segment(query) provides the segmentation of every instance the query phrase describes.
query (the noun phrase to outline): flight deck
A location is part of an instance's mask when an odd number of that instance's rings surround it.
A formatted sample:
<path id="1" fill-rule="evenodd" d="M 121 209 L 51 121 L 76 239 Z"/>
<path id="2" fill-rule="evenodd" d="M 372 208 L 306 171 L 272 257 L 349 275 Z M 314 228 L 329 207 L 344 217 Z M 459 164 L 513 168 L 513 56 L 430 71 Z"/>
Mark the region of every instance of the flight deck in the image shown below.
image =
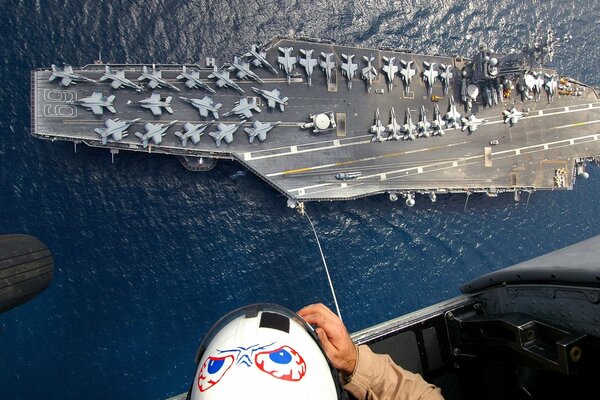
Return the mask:
<path id="1" fill-rule="evenodd" d="M 208 58 L 206 65 L 141 65 L 93 64 L 77 69 L 39 69 L 32 72 L 32 134 L 45 139 L 70 141 L 117 151 L 138 151 L 183 156 L 198 163 L 217 158 L 235 159 L 287 197 L 292 202 L 352 199 L 382 193 L 414 200 L 415 193 L 427 194 L 433 200 L 437 194 L 483 192 L 495 197 L 498 193 L 571 188 L 584 162 L 600 157 L 600 99 L 594 89 L 547 68 L 523 66 L 521 59 L 484 54 L 485 48 L 473 58 L 430 56 L 389 50 L 348 47 L 317 41 L 278 39 L 263 47 L 263 64 L 250 52 L 221 68 L 214 68 L 214 60 Z M 116 88 L 116 81 L 102 77 L 117 70 L 134 86 Z M 213 76 L 231 68 L 229 83 Z M 312 56 L 313 70 L 308 80 L 307 53 Z M 244 66 L 256 77 L 239 78 Z M 195 72 L 196 81 L 181 74 Z M 60 72 L 72 70 L 71 78 Z M 260 58 L 260 48 L 252 49 Z M 114 125 L 116 134 L 108 135 Z M 118 119 L 113 125 L 105 121 Z"/>

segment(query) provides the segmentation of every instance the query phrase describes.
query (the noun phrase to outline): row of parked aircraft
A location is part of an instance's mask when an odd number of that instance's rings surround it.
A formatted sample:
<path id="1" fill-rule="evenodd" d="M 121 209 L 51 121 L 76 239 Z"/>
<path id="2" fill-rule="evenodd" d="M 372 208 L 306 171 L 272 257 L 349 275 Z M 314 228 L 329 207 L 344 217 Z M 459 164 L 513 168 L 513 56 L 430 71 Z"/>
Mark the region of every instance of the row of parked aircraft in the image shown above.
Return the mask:
<path id="1" fill-rule="evenodd" d="M 371 142 L 381 142 L 387 140 L 413 140 L 420 137 L 441 136 L 445 134 L 444 129 L 447 128 L 462 129 L 470 134 L 476 131 L 478 127 L 486 122 L 484 119 L 478 118 L 473 114 L 468 117 L 461 116 L 456 107 L 453 96 L 450 96 L 448 104 L 448 110 L 446 114 L 442 115 L 436 103 L 433 114 L 433 119 L 429 122 L 425 106 L 421 106 L 418 123 L 413 123 L 410 109 L 406 108 L 404 124 L 402 125 L 397 122 L 396 114 L 393 106 L 390 113 L 390 122 L 387 126 L 382 123 L 378 107 L 375 112 L 374 123 L 371 127 L 370 131 L 373 135 Z M 519 119 L 525 115 L 525 113 L 517 110 L 514 106 L 507 110 L 503 110 L 504 123 L 510 123 L 511 126 L 517 123 Z M 387 137 L 383 136 L 387 131 Z"/>
<path id="2" fill-rule="evenodd" d="M 91 96 L 74 101 L 67 101 L 68 104 L 78 105 L 90 109 L 96 115 L 103 115 L 104 108 L 107 108 L 110 112 L 115 113 L 116 111 L 113 105 L 115 95 L 105 96 L 99 91 L 94 91 Z M 136 102 L 142 107 L 151 110 L 152 114 L 156 116 L 161 116 L 163 109 L 172 115 L 173 111 L 171 106 L 172 96 L 164 98 L 157 92 L 153 92 L 150 97 Z M 222 106 L 221 102 L 216 104 L 210 96 L 206 96 L 201 99 L 182 97 L 178 97 L 182 100 L 190 104 L 199 110 L 201 116 L 206 118 L 210 112 L 216 120 L 219 118 L 219 110 Z M 243 96 L 235 105 L 233 109 L 222 116 L 237 115 L 241 118 L 252 118 L 252 111 L 261 112 L 261 109 L 258 107 L 256 98 L 250 100 Z M 269 108 L 278 108 L 283 112 L 288 101 L 288 97 L 281 97 L 281 93 L 277 88 L 271 91 L 258 89 L 253 87 L 253 91 L 260 95 L 267 100 L 267 104 Z M 135 104 L 130 99 L 127 104 Z"/>
<path id="3" fill-rule="evenodd" d="M 117 118 L 104 120 L 104 128 L 95 128 L 95 132 L 99 135 L 103 145 L 105 145 L 111 137 L 113 141 L 119 141 L 128 136 L 127 130 L 140 119 L 127 120 L 123 121 Z M 139 132 L 135 132 L 135 136 L 139 138 L 144 148 L 146 148 L 152 140 L 154 145 L 159 145 L 170 127 L 175 125 L 178 121 L 177 120 L 166 123 L 144 123 L 144 133 Z M 189 141 L 197 145 L 208 126 L 216 121 L 211 121 L 210 123 L 198 124 L 194 124 L 187 122 L 182 125 L 183 130 L 174 132 L 175 136 L 179 138 L 183 147 L 186 147 Z M 218 148 L 223 140 L 228 144 L 233 141 L 233 136 L 240 126 L 247 121 L 244 120 L 237 124 L 225 124 L 221 123 L 217 124 L 217 130 L 213 132 L 209 132 L 209 136 L 213 138 Z M 266 140 L 267 133 L 282 121 L 263 123 L 255 119 L 250 127 L 243 128 L 248 135 L 249 141 L 252 144 L 255 138 L 262 142 Z"/>
<path id="4" fill-rule="evenodd" d="M 266 60 L 266 52 L 254 46 L 251 50 L 240 57 L 235 57 L 233 61 L 228 67 L 220 68 L 215 66 L 207 78 L 214 79 L 217 87 L 229 87 L 241 93 L 245 92 L 231 77 L 230 73 L 235 72 L 238 79 L 251 79 L 261 83 L 265 83 L 256 73 L 251 70 L 250 65 L 261 67 L 277 75 L 277 70 Z M 319 59 L 313 57 L 314 49 L 300 49 L 300 57 L 292 56 L 293 47 L 278 47 L 280 54 L 277 59 L 280 69 L 284 71 L 288 84 L 291 83 L 291 78 L 298 75 L 295 71 L 296 63 L 300 64 L 304 68 L 309 85 L 312 85 L 312 75 L 315 67 L 319 65 L 325 73 L 327 84 L 331 84 L 332 72 L 336 67 L 336 54 L 322 52 Z M 412 78 L 416 73 L 412 61 L 399 60 L 399 65 L 396 65 L 396 57 L 383 57 L 384 65 L 382 69 L 386 75 L 390 92 L 392 90 L 395 74 L 399 74 L 404 85 L 405 91 L 408 92 Z M 430 94 L 436 79 L 441 80 L 444 92 L 446 94 L 453 74 L 451 65 L 441 64 L 439 72 L 435 68 L 435 63 L 424 62 L 423 79 L 427 86 Z M 146 66 L 142 66 L 142 72 L 137 81 L 148 81 L 148 85 L 151 89 L 164 88 L 180 91 L 180 89 L 162 77 L 161 71 L 153 65 L 151 70 Z M 113 71 L 109 66 L 105 66 L 105 73 L 100 77 L 100 81 L 110 80 L 112 88 L 117 89 L 127 87 L 140 91 L 144 88 L 140 85 L 126 78 L 123 71 Z M 66 64 L 62 70 L 52 64 L 52 72 L 50 81 L 60 78 L 60 84 L 66 87 L 79 81 L 95 82 L 94 80 L 73 72 L 72 67 Z M 177 76 L 177 80 L 184 80 L 187 88 L 201 88 L 215 94 L 213 89 L 201 79 L 198 70 L 188 70 L 187 66 L 182 66 L 182 72 Z M 342 54 L 341 72 L 348 79 L 348 88 L 351 89 L 353 79 L 358 71 L 358 64 L 353 62 L 355 55 Z M 368 57 L 362 56 L 366 64 L 360 71 L 361 77 L 366 81 L 368 90 L 371 91 L 373 81 L 378 77 L 378 72 L 373 63 L 375 59 L 372 54 Z"/>

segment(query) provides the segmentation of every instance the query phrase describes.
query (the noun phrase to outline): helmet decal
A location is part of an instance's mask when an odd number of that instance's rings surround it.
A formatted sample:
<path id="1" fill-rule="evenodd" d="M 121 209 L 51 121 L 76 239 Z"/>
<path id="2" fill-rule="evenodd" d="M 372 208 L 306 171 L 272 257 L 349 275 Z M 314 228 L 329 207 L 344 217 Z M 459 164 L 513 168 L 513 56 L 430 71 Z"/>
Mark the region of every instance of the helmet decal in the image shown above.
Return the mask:
<path id="1" fill-rule="evenodd" d="M 208 357 L 203 364 L 199 374 L 197 383 L 200 391 L 203 392 L 217 384 L 227 371 L 233 364 L 235 356 L 229 355 L 222 357 Z"/>
<path id="2" fill-rule="evenodd" d="M 278 379 L 293 381 L 298 381 L 302 379 L 306 372 L 306 365 L 304 360 L 298 352 L 288 346 L 284 346 L 277 349 L 258 353 L 255 357 L 255 364 L 260 370 Z"/>

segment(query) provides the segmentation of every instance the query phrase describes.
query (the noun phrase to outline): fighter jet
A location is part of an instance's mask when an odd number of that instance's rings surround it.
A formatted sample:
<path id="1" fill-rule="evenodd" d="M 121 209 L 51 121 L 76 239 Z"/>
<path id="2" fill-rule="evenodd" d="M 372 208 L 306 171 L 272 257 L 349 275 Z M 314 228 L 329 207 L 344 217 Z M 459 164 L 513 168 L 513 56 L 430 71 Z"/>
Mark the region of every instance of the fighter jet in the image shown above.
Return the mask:
<path id="1" fill-rule="evenodd" d="M 401 131 L 401 127 L 397 122 L 395 111 L 393 107 L 391 109 L 390 123 L 387 127 L 389 134 L 387 139 L 390 140 L 399 140 L 401 137 L 400 133 Z"/>
<path id="2" fill-rule="evenodd" d="M 342 75 L 346 76 L 348 80 L 348 89 L 352 89 L 352 80 L 358 68 L 357 64 L 352 62 L 355 55 L 350 55 L 342 54 L 342 58 L 343 60 L 341 68 L 342 70 Z"/>
<path id="3" fill-rule="evenodd" d="M 479 126 L 485 122 L 485 120 L 483 119 L 478 118 L 473 114 L 472 114 L 467 118 L 461 118 L 462 124 L 463 124 L 462 131 L 464 131 L 468 129 L 469 134 L 470 134 L 477 130 L 478 126 Z"/>
<path id="4" fill-rule="evenodd" d="M 461 115 L 457 110 L 453 96 L 451 95 L 448 102 L 448 111 L 445 116 L 445 120 L 447 121 L 447 126 L 450 127 L 459 128 L 461 120 L 460 121 Z"/>
<path id="5" fill-rule="evenodd" d="M 412 78 L 416 73 L 415 69 L 411 68 L 413 61 L 400 60 L 401 69 L 400 70 L 400 74 L 404 87 L 406 94 L 409 91 Z"/>
<path id="6" fill-rule="evenodd" d="M 404 133 L 403 140 L 413 140 L 415 139 L 416 127 L 414 123 L 413 124 L 411 114 L 409 108 L 406 109 L 405 118 L 405 123 L 402 128 L 402 130 Z"/>
<path id="7" fill-rule="evenodd" d="M 286 74 L 287 82 L 289 85 L 291 82 L 291 77 L 295 68 L 295 65 L 298 59 L 290 54 L 293 50 L 293 47 L 286 48 L 278 47 L 279 51 L 284 55 L 278 57 L 278 62 L 280 69 L 284 70 Z"/>
<path id="8" fill-rule="evenodd" d="M 362 69 L 362 78 L 367 82 L 367 86 L 368 92 L 370 92 L 372 88 L 372 84 L 374 79 L 377 78 L 378 74 L 376 68 L 371 64 L 374 60 L 374 58 L 371 53 L 370 57 L 364 56 L 363 55 L 363 59 L 367 62 L 367 66 L 366 67 Z"/>
<path id="9" fill-rule="evenodd" d="M 148 123 L 144 124 L 145 133 L 136 132 L 134 136 L 138 137 L 141 141 L 145 149 L 148 145 L 149 141 L 152 140 L 155 145 L 161 144 L 163 138 L 166 134 L 167 129 L 173 125 L 178 121 L 175 120 L 165 124 L 158 124 Z"/>
<path id="10" fill-rule="evenodd" d="M 232 72 L 237 70 L 238 71 L 236 75 L 239 79 L 245 79 L 249 78 L 254 80 L 262 84 L 264 82 L 257 74 L 250 70 L 250 64 L 242 59 L 234 56 L 234 60 L 232 64 L 228 69 Z"/>
<path id="11" fill-rule="evenodd" d="M 242 56 L 251 62 L 256 67 L 264 67 L 272 72 L 277 75 L 278 73 L 276 69 L 266 60 L 266 52 L 259 49 L 257 46 L 253 45 L 250 51 L 249 51 Z"/>
<path id="12" fill-rule="evenodd" d="M 113 119 L 108 119 L 104 121 L 105 128 L 95 128 L 94 131 L 99 134 L 102 140 L 102 144 L 105 145 L 107 142 L 109 137 L 113 137 L 114 141 L 119 141 L 128 135 L 126 132 L 129 127 L 140 120 L 139 118 L 132 120 L 122 121 L 117 118 Z"/>
<path id="13" fill-rule="evenodd" d="M 556 76 L 554 75 L 545 74 L 545 82 L 544 87 L 548 96 L 548 101 L 549 103 L 553 101 L 554 96 L 556 92 L 557 86 Z"/>
<path id="14" fill-rule="evenodd" d="M 200 139 L 203 134 L 205 130 L 209 125 L 209 123 L 203 124 L 193 124 L 189 122 L 182 124 L 185 132 L 179 131 L 174 132 L 175 136 L 179 137 L 183 146 L 186 147 L 188 140 L 191 140 L 193 144 L 199 143 Z"/>
<path id="15" fill-rule="evenodd" d="M 223 139 L 229 145 L 233 140 L 233 135 L 242 124 L 246 122 L 245 119 L 238 124 L 228 124 L 218 123 L 216 132 L 209 132 L 209 134 L 215 141 L 216 146 L 219 147 Z"/>
<path id="16" fill-rule="evenodd" d="M 281 121 L 262 123 L 256 119 L 253 123 L 252 128 L 244 128 L 244 130 L 249 136 L 249 143 L 253 143 L 255 136 L 262 142 L 266 140 L 267 133 L 276 126 L 281 123 Z"/>
<path id="17" fill-rule="evenodd" d="M 311 57 L 314 51 L 315 50 L 309 49 L 311 50 L 301 49 L 300 48 L 300 52 L 305 58 L 300 57 L 299 61 L 300 65 L 304 67 L 307 75 L 308 85 L 312 86 L 311 78 L 313 71 L 314 67 L 318 64 L 318 60 Z"/>
<path id="18" fill-rule="evenodd" d="M 210 86 L 200 79 L 199 71 L 195 70 L 188 71 L 185 65 L 182 67 L 182 71 L 177 77 L 178 80 L 184 79 L 186 80 L 185 85 L 189 88 L 203 88 L 211 93 L 215 93 L 215 90 L 210 87 Z"/>
<path id="19" fill-rule="evenodd" d="M 140 81 L 149 80 L 148 86 L 152 89 L 160 88 L 163 87 L 167 87 L 176 91 L 180 91 L 180 89 L 165 80 L 162 76 L 162 72 L 156 69 L 155 64 L 153 64 L 151 73 L 148 69 L 146 65 L 142 67 L 142 73 L 137 80 Z"/>
<path id="20" fill-rule="evenodd" d="M 384 56 L 383 59 L 385 63 L 385 64 L 382 68 L 385 73 L 387 77 L 388 83 L 388 87 L 389 91 L 391 91 L 393 87 L 393 83 L 395 75 L 398 71 L 399 69 L 397 65 L 395 65 L 395 57 L 393 57 L 389 58 Z"/>
<path id="21" fill-rule="evenodd" d="M 431 123 L 431 125 L 432 131 L 434 136 L 442 136 L 446 133 L 443 130 L 444 125 L 444 121 L 440 112 L 438 103 L 437 105 L 436 103 L 434 110 L 433 119 Z"/>
<path id="22" fill-rule="evenodd" d="M 113 103 L 115 96 L 113 95 L 107 97 L 103 97 L 101 91 L 94 91 L 90 97 L 81 98 L 80 100 L 72 101 L 68 101 L 67 103 L 81 106 L 90 109 L 96 115 L 103 115 L 103 108 L 105 107 L 112 113 L 116 113 Z"/>
<path id="23" fill-rule="evenodd" d="M 381 122 L 379 109 L 377 108 L 375 113 L 374 124 L 372 126 L 370 130 L 373 135 L 371 142 L 382 142 L 384 139 L 382 135 L 385 131 L 386 129 L 382 124 Z"/>
<path id="24" fill-rule="evenodd" d="M 321 52 L 321 56 L 324 60 L 320 60 L 320 67 L 322 68 L 326 75 L 326 81 L 328 86 L 330 85 L 331 81 L 331 73 L 332 71 L 335 67 L 335 57 L 334 53 L 327 53 Z"/>
<path id="25" fill-rule="evenodd" d="M 168 113 L 172 114 L 173 110 L 171 107 L 171 101 L 173 97 L 169 96 L 163 100 L 158 92 L 153 92 L 150 97 L 139 101 L 136 103 L 141 105 L 141 107 L 150 109 L 154 116 L 158 116 L 162 115 L 161 109 L 164 108 Z M 130 99 L 126 104 L 131 104 L 133 103 Z"/>
<path id="26" fill-rule="evenodd" d="M 267 100 L 268 108 L 275 108 L 277 103 L 282 113 L 286 104 L 287 106 L 288 97 L 281 98 L 281 92 L 278 88 L 271 91 L 266 90 L 262 90 L 252 86 L 252 90 L 256 93 L 260 95 Z"/>
<path id="27" fill-rule="evenodd" d="M 71 84 L 75 84 L 78 82 L 97 82 L 94 80 L 73 72 L 72 66 L 68 65 L 64 65 L 63 69 L 59 69 L 56 65 L 52 64 L 52 73 L 50 77 L 49 76 L 49 81 L 54 81 L 55 79 L 60 78 L 60 85 L 67 87 Z"/>
<path id="28" fill-rule="evenodd" d="M 442 83 L 443 94 L 445 95 L 448 93 L 448 89 L 450 84 L 450 81 L 453 77 L 452 69 L 452 65 L 450 65 L 440 64 L 440 68 L 441 72 L 440 75 L 440 79 Z"/>
<path id="29" fill-rule="evenodd" d="M 425 69 L 423 72 L 423 79 L 427 87 L 428 91 L 428 95 L 431 95 L 434 83 L 439 73 L 438 71 L 434 69 L 436 63 L 430 63 L 424 60 L 423 65 Z"/>
<path id="30" fill-rule="evenodd" d="M 537 72 L 533 74 L 534 78 L 534 82 L 533 89 L 535 97 L 535 98 L 536 103 L 539 99 L 541 94 L 542 88 L 544 85 L 544 80 L 541 72 Z"/>
<path id="31" fill-rule="evenodd" d="M 206 96 L 201 99 L 189 99 L 185 97 L 180 97 L 180 99 L 187 102 L 198 109 L 201 116 L 206 117 L 208 116 L 208 112 L 212 112 L 214 118 L 219 120 L 218 110 L 222 107 L 221 103 L 214 104 L 213 98 Z"/>
<path id="32" fill-rule="evenodd" d="M 519 120 L 521 118 L 525 115 L 525 113 L 517 110 L 516 107 L 512 106 L 510 110 L 505 110 L 503 111 L 504 123 L 510 123 L 510 127 L 516 124 Z"/>
<path id="33" fill-rule="evenodd" d="M 125 86 L 131 88 L 136 89 L 137 92 L 142 91 L 142 87 L 136 84 L 129 79 L 125 78 L 123 70 L 119 70 L 114 73 L 108 65 L 105 68 L 105 73 L 100 77 L 100 81 L 110 80 L 112 81 L 110 85 L 113 89 L 118 89 Z"/>
<path id="34" fill-rule="evenodd" d="M 418 137 L 429 137 L 430 135 L 430 128 L 431 124 L 430 123 L 427 119 L 426 112 L 424 105 L 421 106 L 419 121 L 417 125 Z"/>
<path id="35" fill-rule="evenodd" d="M 230 111 L 222 115 L 226 117 L 233 114 L 237 114 L 241 118 L 246 118 L 248 119 L 253 117 L 252 110 L 258 112 L 262 112 L 258 105 L 255 97 L 250 103 L 246 97 L 242 97 L 239 101 L 236 102 L 234 108 Z"/>
<path id="36" fill-rule="evenodd" d="M 223 69 L 219 70 L 215 65 L 213 71 L 208 77 L 210 79 L 216 79 L 216 85 L 220 87 L 230 87 L 234 89 L 243 94 L 244 90 L 234 82 L 230 77 L 229 71 L 227 69 Z"/>

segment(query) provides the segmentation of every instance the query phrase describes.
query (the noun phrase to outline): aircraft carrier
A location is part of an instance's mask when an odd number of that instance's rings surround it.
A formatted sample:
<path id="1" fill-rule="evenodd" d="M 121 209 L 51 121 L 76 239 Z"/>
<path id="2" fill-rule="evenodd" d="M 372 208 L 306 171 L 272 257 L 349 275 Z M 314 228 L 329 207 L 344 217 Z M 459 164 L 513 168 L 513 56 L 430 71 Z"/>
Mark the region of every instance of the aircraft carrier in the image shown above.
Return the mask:
<path id="1" fill-rule="evenodd" d="M 219 67 L 212 57 L 200 65 L 127 65 L 95 63 L 77 69 L 68 65 L 31 71 L 31 128 L 33 136 L 53 140 L 65 140 L 110 150 L 113 156 L 122 150 L 176 155 L 191 170 L 209 170 L 219 158 L 236 160 L 287 197 L 290 207 L 305 201 L 346 200 L 377 194 L 388 194 L 391 200 L 403 199 L 410 207 L 419 193 L 434 201 L 439 193 L 485 193 L 490 196 L 513 191 L 517 201 L 523 191 L 572 189 L 576 176 L 587 176 L 583 166 L 600 155 L 600 100 L 595 89 L 544 66 L 552 57 L 556 41 L 550 29 L 544 37 L 521 50 L 500 54 L 482 44 L 470 58 L 420 55 L 400 50 L 349 47 L 312 39 L 276 38 Z"/>

